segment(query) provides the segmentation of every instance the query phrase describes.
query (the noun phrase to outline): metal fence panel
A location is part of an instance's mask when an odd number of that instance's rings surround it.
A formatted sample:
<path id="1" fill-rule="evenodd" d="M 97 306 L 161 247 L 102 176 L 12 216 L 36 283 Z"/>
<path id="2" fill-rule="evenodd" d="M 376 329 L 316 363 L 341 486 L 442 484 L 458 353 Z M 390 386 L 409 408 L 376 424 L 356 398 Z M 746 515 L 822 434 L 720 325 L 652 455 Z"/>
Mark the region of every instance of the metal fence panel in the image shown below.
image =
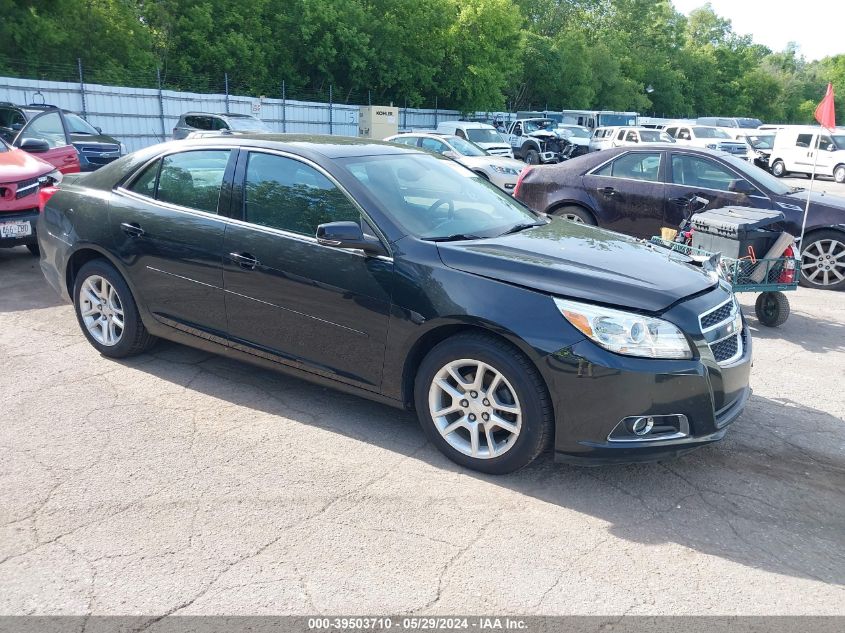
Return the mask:
<path id="1" fill-rule="evenodd" d="M 276 132 L 358 136 L 359 106 L 333 103 L 275 98 L 259 98 L 239 95 L 211 94 L 88 84 L 84 84 L 84 94 L 80 83 L 0 77 L 0 100 L 19 104 L 46 103 L 77 112 L 85 111 L 86 118 L 94 125 L 123 142 L 130 152 L 169 139 L 181 113 L 193 110 L 207 112 L 254 114 L 266 122 Z M 399 129 L 434 129 L 439 122 L 461 118 L 459 111 L 449 110 L 403 108 L 399 107 Z"/>

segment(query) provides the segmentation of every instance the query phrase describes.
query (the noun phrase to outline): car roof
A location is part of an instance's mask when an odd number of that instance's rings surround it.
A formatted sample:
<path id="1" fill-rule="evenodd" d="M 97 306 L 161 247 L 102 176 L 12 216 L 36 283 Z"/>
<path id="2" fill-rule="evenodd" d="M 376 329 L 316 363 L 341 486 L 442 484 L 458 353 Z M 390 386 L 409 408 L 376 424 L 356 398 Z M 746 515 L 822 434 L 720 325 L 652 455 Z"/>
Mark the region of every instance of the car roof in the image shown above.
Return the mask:
<path id="1" fill-rule="evenodd" d="M 294 150 L 304 154 L 318 154 L 329 159 L 387 154 L 422 153 L 417 149 L 384 141 L 351 137 L 298 134 L 245 134 L 234 136 L 221 136 L 175 141 L 166 144 L 174 148 L 188 147 L 195 148 L 206 146 L 228 145 L 269 149 Z"/>
<path id="2" fill-rule="evenodd" d="M 494 128 L 494 126 L 483 122 L 473 121 L 443 121 L 438 124 L 438 127 L 446 125 L 467 128 L 473 128 L 477 129 L 482 128 L 484 129 L 489 128 Z"/>
<path id="3" fill-rule="evenodd" d="M 257 118 L 252 115 L 248 114 L 236 113 L 216 113 L 212 112 L 192 111 L 182 113 L 181 117 L 192 116 L 214 116 L 224 118 L 250 118 L 252 119 Z"/>

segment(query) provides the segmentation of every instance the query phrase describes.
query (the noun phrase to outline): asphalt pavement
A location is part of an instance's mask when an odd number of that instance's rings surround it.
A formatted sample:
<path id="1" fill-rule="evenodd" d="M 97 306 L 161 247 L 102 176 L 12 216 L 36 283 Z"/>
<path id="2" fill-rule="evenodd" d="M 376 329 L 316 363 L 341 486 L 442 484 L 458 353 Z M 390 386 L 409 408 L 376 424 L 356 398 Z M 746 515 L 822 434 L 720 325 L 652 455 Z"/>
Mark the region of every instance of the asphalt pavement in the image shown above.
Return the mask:
<path id="1" fill-rule="evenodd" d="M 36 260 L 22 249 L 0 250 L 0 614 L 238 614 L 395 613 L 600 614 L 845 614 L 845 293 L 802 289 L 790 295 L 794 312 L 783 328 L 759 328 L 751 308 L 754 296 L 742 296 L 754 335 L 753 398 L 723 441 L 672 462 L 591 468 L 555 464 L 549 455 L 514 476 L 488 477 L 454 466 L 427 443 L 413 415 L 233 361 L 165 342 L 138 358 L 119 362 L 99 356 L 81 335 L 72 310 L 43 281 Z"/>

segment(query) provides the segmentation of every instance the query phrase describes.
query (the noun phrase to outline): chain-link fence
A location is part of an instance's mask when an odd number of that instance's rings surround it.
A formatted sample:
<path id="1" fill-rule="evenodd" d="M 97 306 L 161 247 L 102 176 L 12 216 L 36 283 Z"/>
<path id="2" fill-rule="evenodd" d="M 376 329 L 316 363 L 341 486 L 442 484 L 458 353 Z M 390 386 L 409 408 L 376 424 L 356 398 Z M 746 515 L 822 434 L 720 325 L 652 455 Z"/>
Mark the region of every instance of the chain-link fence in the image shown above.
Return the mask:
<path id="1" fill-rule="evenodd" d="M 272 92 L 250 96 L 236 77 L 224 72 L 217 77 L 177 77 L 158 70 L 154 73 L 122 73 L 123 86 L 104 84 L 110 73 L 101 70 L 94 76 L 99 83 L 93 83 L 80 59 L 75 65 L 40 65 L 0 58 L 0 102 L 19 104 L 45 103 L 78 112 L 105 133 L 121 139 L 130 151 L 169 139 L 181 114 L 190 111 L 249 114 L 259 117 L 275 131 L 286 133 L 302 133 L 358 136 L 359 107 L 366 105 L 395 106 L 399 111 L 399 130 L 432 129 L 441 121 L 461 118 L 462 112 L 441 108 L 437 97 L 411 108 L 406 100 L 394 101 L 382 90 L 356 91 L 336 88 L 330 84 L 314 87 L 291 86 L 282 78 Z M 513 115 L 507 112 L 478 112 L 470 115 L 481 120 L 510 120 Z M 125 85 L 128 76 L 131 87 Z"/>

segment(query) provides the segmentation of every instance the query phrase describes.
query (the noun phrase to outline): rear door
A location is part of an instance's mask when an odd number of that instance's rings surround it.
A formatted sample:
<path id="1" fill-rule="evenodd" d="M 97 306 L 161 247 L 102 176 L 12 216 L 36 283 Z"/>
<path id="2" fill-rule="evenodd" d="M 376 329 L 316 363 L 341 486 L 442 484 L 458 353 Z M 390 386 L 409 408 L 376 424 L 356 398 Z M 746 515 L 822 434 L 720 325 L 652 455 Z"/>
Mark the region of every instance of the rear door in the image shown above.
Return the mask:
<path id="1" fill-rule="evenodd" d="M 679 226 L 688 212 L 691 196 L 697 196 L 708 200 L 707 210 L 733 205 L 760 208 L 771 208 L 772 204 L 769 198 L 755 187 L 752 194 L 743 194 L 732 191 L 738 182 L 743 181 L 753 188 L 752 183 L 723 163 L 713 158 L 676 151 L 672 151 L 667 165 L 665 194 L 666 196 L 664 225 L 673 228 Z"/>
<path id="2" fill-rule="evenodd" d="M 80 165 L 77 150 L 72 144 L 65 128 L 61 113 L 57 110 L 48 110 L 32 118 L 19 132 L 14 143 L 17 147 L 21 147 L 27 139 L 33 139 L 47 142 L 48 150 L 36 154 L 39 158 L 53 165 L 64 174 L 80 172 Z"/>
<path id="3" fill-rule="evenodd" d="M 318 224 L 336 221 L 359 221 L 366 233 L 374 233 L 358 206 L 323 169 L 296 156 L 257 150 L 241 154 L 236 179 L 240 196 L 235 199 L 242 222 L 233 222 L 226 228 L 224 277 L 230 344 L 240 350 L 375 391 L 381 384 L 394 263 L 390 257 L 371 257 L 358 250 L 339 249 L 319 244 L 315 236 Z"/>
<path id="4" fill-rule="evenodd" d="M 123 187 L 117 189 L 111 201 L 109 214 L 115 250 L 128 272 L 141 301 L 156 319 L 174 328 L 224 344 L 226 340 L 226 318 L 223 297 L 222 254 L 225 220 L 217 211 L 222 208 L 228 211 L 230 187 L 237 151 L 230 148 L 204 148 L 167 154 L 147 165 Z"/>
<path id="5" fill-rule="evenodd" d="M 631 235 L 646 238 L 659 234 L 663 218 L 664 185 L 661 180 L 661 174 L 664 152 L 659 150 L 633 150 L 622 154 L 583 177 L 584 187 L 596 202 L 600 226 Z"/>

